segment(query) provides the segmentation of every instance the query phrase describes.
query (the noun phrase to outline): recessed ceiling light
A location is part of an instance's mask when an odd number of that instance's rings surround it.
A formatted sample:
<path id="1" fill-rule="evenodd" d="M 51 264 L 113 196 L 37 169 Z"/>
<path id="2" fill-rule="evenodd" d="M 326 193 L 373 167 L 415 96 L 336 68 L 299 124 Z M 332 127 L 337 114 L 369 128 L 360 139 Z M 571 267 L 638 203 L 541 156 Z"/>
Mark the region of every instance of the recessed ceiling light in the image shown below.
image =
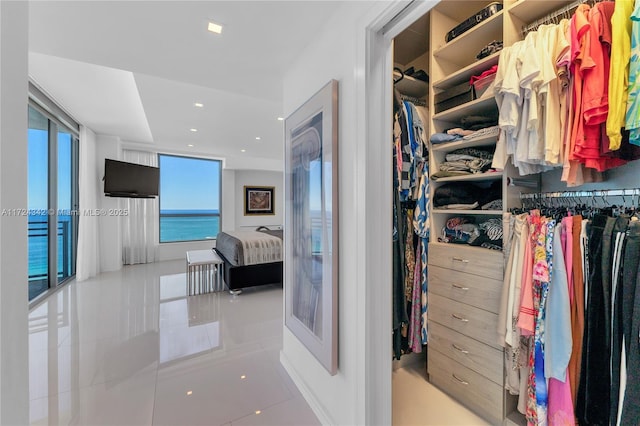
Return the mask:
<path id="1" fill-rule="evenodd" d="M 195 107 L 202 108 L 204 105 L 203 104 L 199 102 L 195 102 L 194 105 Z"/>
<path id="2" fill-rule="evenodd" d="M 188 390 L 186 394 L 189 396 L 191 396 L 193 392 L 190 390 L 189 392 Z"/>
<path id="3" fill-rule="evenodd" d="M 189 147 L 193 147 L 195 145 L 191 144 L 186 145 Z"/>
<path id="4" fill-rule="evenodd" d="M 258 136 L 254 138 L 257 140 L 261 140 L 261 137 Z"/>
<path id="5" fill-rule="evenodd" d="M 255 413 L 257 415 L 261 414 L 261 410 L 256 410 Z"/>
<path id="6" fill-rule="evenodd" d="M 197 132 L 198 130 L 194 128 L 191 128 L 190 131 L 193 132 Z"/>
<path id="7" fill-rule="evenodd" d="M 218 34 L 221 34 L 223 28 L 222 25 L 214 23 L 215 22 L 209 22 L 208 25 L 208 31 Z"/>
<path id="8" fill-rule="evenodd" d="M 246 378 L 246 375 L 243 375 L 239 378 L 244 379 Z"/>
<path id="9" fill-rule="evenodd" d="M 277 117 L 278 122 L 279 121 L 283 121 L 285 119 L 282 117 Z"/>
<path id="10" fill-rule="evenodd" d="M 246 152 L 246 149 L 241 149 L 241 152 L 244 152 L 242 153 Z"/>

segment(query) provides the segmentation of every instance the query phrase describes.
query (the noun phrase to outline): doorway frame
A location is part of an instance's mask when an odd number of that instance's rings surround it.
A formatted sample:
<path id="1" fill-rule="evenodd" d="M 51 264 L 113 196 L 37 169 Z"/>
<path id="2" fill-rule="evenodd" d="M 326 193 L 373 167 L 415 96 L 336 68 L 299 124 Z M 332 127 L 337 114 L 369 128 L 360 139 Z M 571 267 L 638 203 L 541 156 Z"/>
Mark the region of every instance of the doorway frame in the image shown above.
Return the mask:
<path id="1" fill-rule="evenodd" d="M 361 377 L 360 383 L 364 390 L 364 413 L 358 413 L 364 424 L 392 424 L 392 343 L 391 339 L 392 289 L 390 285 L 392 278 L 392 251 L 389 237 L 392 232 L 392 209 L 383 206 L 391 206 L 392 194 L 392 152 L 389 148 L 393 130 L 391 119 L 380 119 L 380 117 L 392 117 L 392 103 L 393 91 L 391 80 L 393 65 L 393 39 L 419 18 L 438 4 L 440 0 L 414 0 L 408 3 L 403 2 L 389 8 L 366 25 L 357 46 L 365 46 L 359 54 L 358 63 L 363 64 L 364 72 L 357 79 L 359 138 L 364 149 L 358 160 L 364 164 L 356 168 L 365 172 L 358 174 L 357 193 L 360 199 L 358 217 L 363 218 L 357 230 L 358 240 L 366 242 L 357 253 L 358 263 L 364 269 L 360 271 L 365 319 L 364 324 L 357 327 L 364 327 L 365 343 L 363 350 L 364 365 L 360 371 Z M 389 200 L 389 204 L 380 201 L 385 199 Z"/>

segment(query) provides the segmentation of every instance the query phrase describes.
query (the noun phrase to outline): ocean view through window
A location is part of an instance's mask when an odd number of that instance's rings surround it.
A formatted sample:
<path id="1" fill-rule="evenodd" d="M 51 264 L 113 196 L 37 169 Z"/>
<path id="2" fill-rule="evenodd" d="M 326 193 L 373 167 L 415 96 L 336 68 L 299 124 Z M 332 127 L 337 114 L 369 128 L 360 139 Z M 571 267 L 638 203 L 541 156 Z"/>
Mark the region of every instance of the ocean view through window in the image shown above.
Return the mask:
<path id="1" fill-rule="evenodd" d="M 78 219 L 78 155 L 79 143 L 77 134 L 36 106 L 30 103 L 28 110 L 28 119 L 27 208 L 13 214 L 25 214 L 28 219 L 28 297 L 30 301 L 58 285 L 67 281 L 75 275 L 76 261 Z"/>
<path id="2" fill-rule="evenodd" d="M 216 160 L 159 154 L 160 180 L 160 219 L 160 243 L 208 240 L 214 240 L 220 228 L 221 192 L 221 162 Z"/>

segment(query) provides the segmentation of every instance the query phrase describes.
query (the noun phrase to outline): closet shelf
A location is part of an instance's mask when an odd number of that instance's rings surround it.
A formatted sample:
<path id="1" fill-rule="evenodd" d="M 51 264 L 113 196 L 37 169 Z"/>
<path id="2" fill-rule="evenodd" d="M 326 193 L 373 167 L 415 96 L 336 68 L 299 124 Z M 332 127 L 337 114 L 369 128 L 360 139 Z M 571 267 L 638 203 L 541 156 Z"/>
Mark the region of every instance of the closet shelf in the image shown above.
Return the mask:
<path id="1" fill-rule="evenodd" d="M 450 152 L 457 149 L 475 147 L 493 145 L 495 145 L 497 141 L 497 135 L 489 135 L 484 137 L 476 139 L 468 140 L 462 140 L 453 142 L 449 142 L 438 144 L 431 144 L 431 152 Z"/>
<path id="2" fill-rule="evenodd" d="M 469 210 L 459 209 L 461 210 L 455 209 L 439 209 L 435 208 L 431 210 L 431 213 L 436 214 L 462 215 L 490 215 L 494 216 L 497 215 L 502 215 L 502 210 Z"/>
<path id="3" fill-rule="evenodd" d="M 501 253 L 501 251 L 493 250 L 481 247 L 473 246 L 466 244 L 445 243 L 443 242 L 436 241 L 429 243 L 429 248 L 434 247 L 446 247 L 450 248 L 453 247 L 460 248 L 464 250 L 478 251 L 478 255 L 482 256 L 488 251 L 486 250 L 491 250 L 492 252 Z"/>
<path id="4" fill-rule="evenodd" d="M 429 91 L 429 83 L 419 80 L 407 75 L 405 75 L 402 79 L 395 84 L 395 86 L 401 94 L 416 98 L 424 98 L 428 95 Z M 394 70 L 394 79 L 400 78 L 400 73 Z"/>
<path id="5" fill-rule="evenodd" d="M 521 20 L 523 24 L 528 24 L 548 14 L 565 6 L 568 2 L 565 0 L 547 0 L 543 1 L 535 0 L 519 0 L 511 5 L 511 6 L 508 10 L 509 13 Z"/>
<path id="6" fill-rule="evenodd" d="M 432 84 L 434 88 L 445 89 L 470 80 L 473 75 L 478 75 L 487 69 L 498 64 L 500 52 L 497 52 L 493 54 L 469 65 L 450 75 Z"/>
<path id="7" fill-rule="evenodd" d="M 502 178 L 504 172 L 490 172 L 488 173 L 482 173 L 463 176 L 454 176 L 450 177 L 440 178 L 436 180 L 432 179 L 433 183 L 455 182 L 464 181 L 478 181 L 497 180 Z"/>
<path id="8" fill-rule="evenodd" d="M 476 55 L 489 43 L 494 40 L 502 41 L 502 32 L 503 10 L 501 11 L 444 45 L 433 52 L 435 59 L 441 59 L 464 66 L 468 65 L 470 59 L 475 59 Z"/>
<path id="9" fill-rule="evenodd" d="M 494 97 L 488 97 L 484 98 L 478 99 L 466 103 L 445 111 L 436 114 L 431 118 L 434 120 L 440 120 L 455 123 L 465 116 L 474 115 L 481 115 L 489 110 L 497 117 L 497 105 Z"/>

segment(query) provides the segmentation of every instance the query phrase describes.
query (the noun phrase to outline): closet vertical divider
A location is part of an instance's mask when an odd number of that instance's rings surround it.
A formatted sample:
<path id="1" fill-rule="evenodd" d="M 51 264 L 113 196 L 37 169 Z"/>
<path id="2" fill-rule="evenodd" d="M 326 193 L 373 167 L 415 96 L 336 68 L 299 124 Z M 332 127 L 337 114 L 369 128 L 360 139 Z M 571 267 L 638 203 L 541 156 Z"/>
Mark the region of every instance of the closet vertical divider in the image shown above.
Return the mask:
<path id="1" fill-rule="evenodd" d="M 437 240 L 449 217 L 464 215 L 475 218 L 478 223 L 490 218 L 501 218 L 507 203 L 503 202 L 503 209 L 498 211 L 451 211 L 435 208 L 433 202 L 436 189 L 442 185 L 454 182 L 471 182 L 486 185 L 501 179 L 503 201 L 507 190 L 507 174 L 499 172 L 489 174 L 430 180 L 431 226 L 428 257 L 429 345 L 427 356 L 427 369 L 430 382 L 454 397 L 466 406 L 494 424 L 502 424 L 508 413 L 515 408 L 513 400 L 504 389 L 504 354 L 497 342 L 497 317 L 503 277 L 503 257 L 501 252 L 484 248 L 441 243 Z M 495 40 L 510 40 L 504 32 L 516 24 L 506 21 L 505 9 L 513 2 L 505 1 L 503 10 L 485 20 L 450 42 L 445 43 L 445 34 L 491 2 L 462 1 L 444 0 L 431 11 L 430 57 L 430 91 L 429 102 L 432 134 L 460 126 L 460 119 L 466 115 L 497 115 L 497 106 L 491 98 L 474 100 L 447 110 L 436 113 L 435 104 L 437 94 L 469 81 L 472 75 L 478 75 L 498 62 L 499 52 L 477 61 L 475 56 L 484 46 Z M 430 145 L 430 173 L 436 172 L 448 153 L 458 148 L 484 146 L 495 147 L 497 137 L 487 137 L 477 141 L 459 141 L 441 145 Z"/>

